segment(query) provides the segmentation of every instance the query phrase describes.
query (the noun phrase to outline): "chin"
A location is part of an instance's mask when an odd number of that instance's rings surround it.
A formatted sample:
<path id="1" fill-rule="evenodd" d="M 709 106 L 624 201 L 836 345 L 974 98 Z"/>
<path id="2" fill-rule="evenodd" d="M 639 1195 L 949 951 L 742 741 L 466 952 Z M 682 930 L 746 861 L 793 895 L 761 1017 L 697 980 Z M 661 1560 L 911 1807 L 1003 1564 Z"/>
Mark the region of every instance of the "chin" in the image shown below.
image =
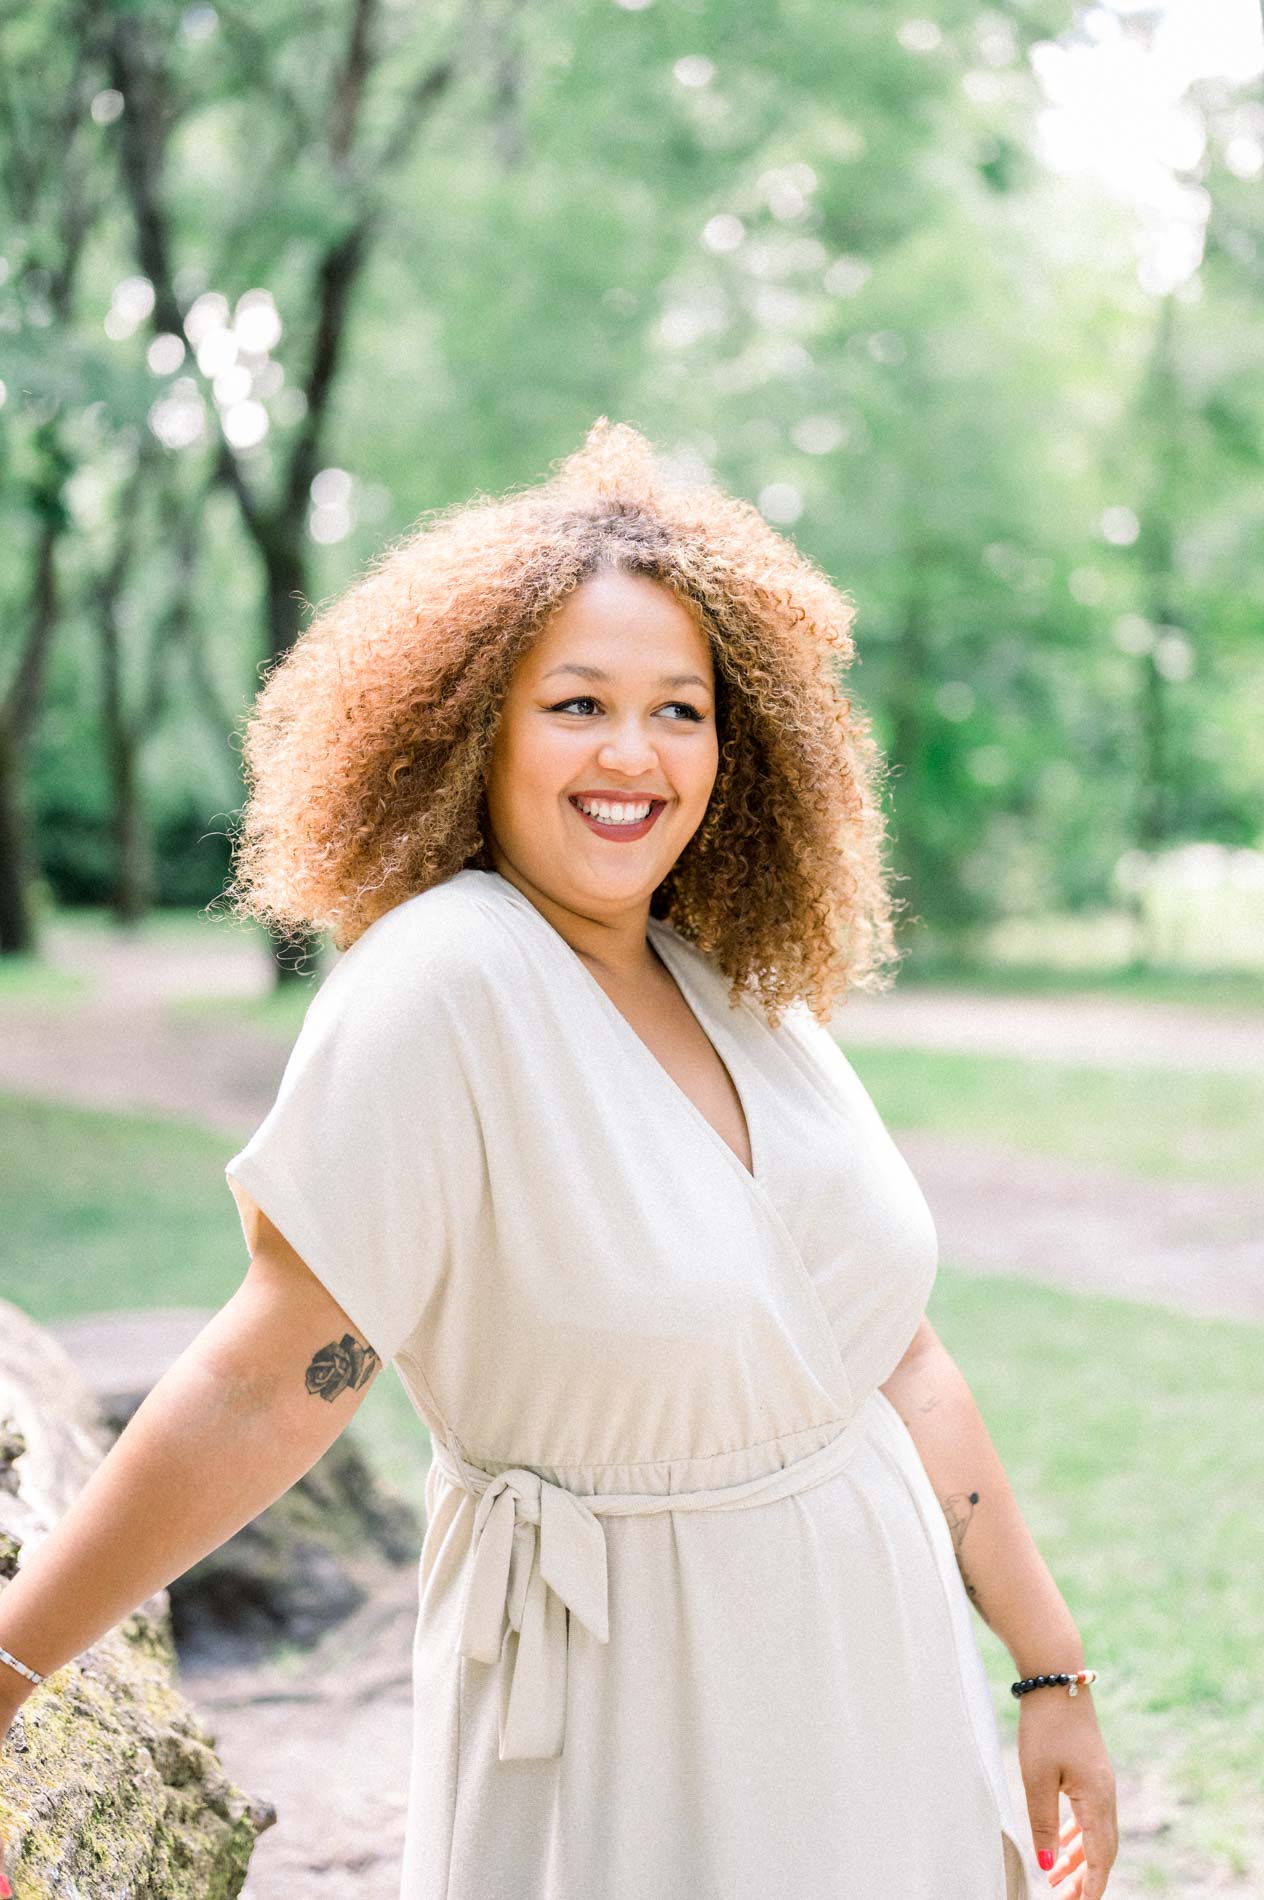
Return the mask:
<path id="1" fill-rule="evenodd" d="M 645 870 L 620 872 L 613 870 L 585 875 L 572 866 L 569 880 L 576 889 L 597 898 L 621 902 L 647 901 L 666 875 L 668 870 Z"/>

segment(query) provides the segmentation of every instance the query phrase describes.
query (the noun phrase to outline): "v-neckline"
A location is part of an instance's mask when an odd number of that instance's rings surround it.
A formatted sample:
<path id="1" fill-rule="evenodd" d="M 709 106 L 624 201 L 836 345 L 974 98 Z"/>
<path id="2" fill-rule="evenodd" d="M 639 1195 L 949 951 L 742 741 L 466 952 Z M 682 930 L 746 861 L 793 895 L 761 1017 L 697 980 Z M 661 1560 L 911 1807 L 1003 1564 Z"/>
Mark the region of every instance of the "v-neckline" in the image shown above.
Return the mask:
<path id="1" fill-rule="evenodd" d="M 754 1190 L 763 1194 L 762 1142 L 757 1145 L 756 1121 L 730 1054 L 722 1053 L 700 1015 L 696 990 L 690 978 L 681 973 L 685 958 L 676 959 L 683 942 L 667 922 L 651 917 L 647 920 L 652 946 L 672 978 L 685 1005 L 728 1076 L 744 1120 L 751 1157 L 750 1168 L 674 1078 L 558 929 L 513 883 L 497 871 L 484 872 L 534 915 L 555 940 L 610 1021 L 616 1034 L 622 1034 L 660 1077 L 663 1084 Z M 733 1038 L 725 1038 L 731 1051 Z"/>

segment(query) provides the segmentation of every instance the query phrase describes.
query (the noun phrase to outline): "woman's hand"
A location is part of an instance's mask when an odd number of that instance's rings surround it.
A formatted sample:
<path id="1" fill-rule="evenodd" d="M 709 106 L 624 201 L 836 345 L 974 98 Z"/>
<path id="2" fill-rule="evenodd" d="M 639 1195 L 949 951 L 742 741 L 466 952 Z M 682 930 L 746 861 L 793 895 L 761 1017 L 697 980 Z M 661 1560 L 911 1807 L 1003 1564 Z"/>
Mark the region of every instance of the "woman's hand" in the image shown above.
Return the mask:
<path id="1" fill-rule="evenodd" d="M 1020 1702 L 1018 1752 L 1036 1853 L 1043 1849 L 1058 1855 L 1048 1874 L 1052 1892 L 1061 1900 L 1101 1900 L 1118 1850 L 1115 1776 L 1088 1692 L 1082 1688 L 1074 1699 L 1064 1689 L 1042 1688 L 1027 1693 Z M 1059 1793 L 1065 1791 L 1073 1812 L 1058 1829 Z"/>

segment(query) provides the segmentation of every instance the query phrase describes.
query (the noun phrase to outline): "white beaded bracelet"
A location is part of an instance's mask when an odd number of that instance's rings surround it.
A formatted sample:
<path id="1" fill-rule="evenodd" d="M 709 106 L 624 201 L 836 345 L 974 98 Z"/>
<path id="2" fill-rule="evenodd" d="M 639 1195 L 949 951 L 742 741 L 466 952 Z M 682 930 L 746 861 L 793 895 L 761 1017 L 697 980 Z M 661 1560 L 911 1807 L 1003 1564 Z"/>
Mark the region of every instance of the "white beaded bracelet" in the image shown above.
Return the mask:
<path id="1" fill-rule="evenodd" d="M 46 1679 L 43 1675 L 31 1669 L 20 1661 L 0 1645 L 0 1661 L 2 1661 L 35 1684 L 40 1684 Z"/>

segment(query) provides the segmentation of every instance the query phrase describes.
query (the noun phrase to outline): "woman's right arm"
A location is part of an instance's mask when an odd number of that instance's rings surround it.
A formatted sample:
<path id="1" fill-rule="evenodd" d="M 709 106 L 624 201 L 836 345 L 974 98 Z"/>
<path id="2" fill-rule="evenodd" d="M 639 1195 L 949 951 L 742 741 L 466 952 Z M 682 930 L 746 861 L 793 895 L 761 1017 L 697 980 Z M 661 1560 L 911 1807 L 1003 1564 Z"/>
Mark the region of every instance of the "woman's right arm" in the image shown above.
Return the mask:
<path id="1" fill-rule="evenodd" d="M 341 1308 L 269 1221 L 252 1205 L 251 1264 L 242 1284 L 150 1392 L 65 1513 L 0 1593 L 0 1645 L 39 1673 L 49 1674 L 71 1660 L 267 1508 L 315 1464 L 357 1411 L 382 1362 Z M 34 1687 L 0 1660 L 0 1748 L 15 1711 Z"/>

